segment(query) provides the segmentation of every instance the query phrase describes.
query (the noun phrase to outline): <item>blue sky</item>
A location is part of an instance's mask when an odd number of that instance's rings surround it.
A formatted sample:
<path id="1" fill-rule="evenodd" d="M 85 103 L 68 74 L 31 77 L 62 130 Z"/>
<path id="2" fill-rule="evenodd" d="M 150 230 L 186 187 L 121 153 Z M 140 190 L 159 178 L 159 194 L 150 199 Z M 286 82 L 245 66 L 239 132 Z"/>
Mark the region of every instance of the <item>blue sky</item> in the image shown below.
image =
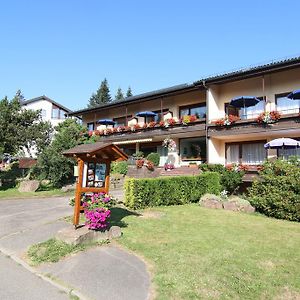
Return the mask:
<path id="1" fill-rule="evenodd" d="M 44 94 L 72 109 L 77 109 L 85 107 L 91 94 L 97 89 L 103 78 L 107 77 L 113 96 L 119 86 L 124 90 L 130 85 L 135 94 L 196 80 L 208 75 L 284 57 L 300 55 L 300 25 L 298 15 L 300 8 L 300 1 L 229 1 L 195 1 L 157 0 L 145 1 L 139 0 L 113 1 L 91 0 L 25 0 L 0 0 L 0 99 L 6 95 L 11 98 L 19 87 L 27 99 Z"/>

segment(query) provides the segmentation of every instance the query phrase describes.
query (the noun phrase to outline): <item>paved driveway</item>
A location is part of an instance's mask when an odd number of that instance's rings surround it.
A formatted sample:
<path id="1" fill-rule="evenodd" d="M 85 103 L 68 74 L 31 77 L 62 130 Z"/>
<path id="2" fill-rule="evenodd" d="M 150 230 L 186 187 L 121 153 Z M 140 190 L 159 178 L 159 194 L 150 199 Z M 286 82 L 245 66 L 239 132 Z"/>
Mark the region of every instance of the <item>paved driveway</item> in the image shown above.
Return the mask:
<path id="1" fill-rule="evenodd" d="M 72 256 L 54 264 L 46 264 L 36 268 L 30 267 L 24 260 L 24 255 L 30 245 L 47 240 L 55 235 L 57 231 L 69 225 L 62 218 L 72 214 L 72 209 L 68 204 L 68 198 L 57 197 L 56 198 L 10 200 L 0 200 L 0 300 L 21 299 L 69 299 L 68 293 L 71 292 L 83 299 L 103 299 L 138 300 L 149 299 L 150 278 L 143 261 L 121 249 L 113 246 L 98 247 Z"/>

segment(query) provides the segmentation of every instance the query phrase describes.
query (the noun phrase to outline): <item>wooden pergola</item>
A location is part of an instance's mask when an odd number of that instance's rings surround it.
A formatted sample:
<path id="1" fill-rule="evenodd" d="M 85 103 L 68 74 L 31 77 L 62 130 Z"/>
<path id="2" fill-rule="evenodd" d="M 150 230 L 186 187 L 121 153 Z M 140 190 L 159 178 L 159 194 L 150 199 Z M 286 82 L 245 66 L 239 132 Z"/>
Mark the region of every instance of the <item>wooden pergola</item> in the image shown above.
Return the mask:
<path id="1" fill-rule="evenodd" d="M 73 223 L 75 227 L 79 224 L 79 220 L 81 207 L 81 201 L 82 193 L 91 192 L 97 193 L 102 192 L 109 193 L 109 186 L 110 166 L 111 162 L 116 161 L 127 160 L 128 156 L 116 145 L 109 143 L 98 142 L 96 143 L 79 145 L 63 152 L 63 156 L 71 157 L 77 160 L 78 168 L 78 177 L 76 187 L 75 195 L 74 216 Z"/>

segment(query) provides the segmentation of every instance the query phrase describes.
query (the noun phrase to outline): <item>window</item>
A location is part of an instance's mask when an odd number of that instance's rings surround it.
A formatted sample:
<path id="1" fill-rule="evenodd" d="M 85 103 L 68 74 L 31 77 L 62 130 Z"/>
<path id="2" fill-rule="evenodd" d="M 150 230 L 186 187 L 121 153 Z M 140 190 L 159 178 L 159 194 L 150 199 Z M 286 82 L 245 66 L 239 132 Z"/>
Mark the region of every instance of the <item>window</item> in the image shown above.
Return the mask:
<path id="1" fill-rule="evenodd" d="M 94 124 L 92 121 L 91 123 L 87 123 L 87 127 L 88 131 L 93 131 L 94 129 Z"/>
<path id="2" fill-rule="evenodd" d="M 127 120 L 128 120 L 133 116 L 129 115 L 128 114 L 127 119 L 126 121 L 126 116 L 115 118 L 112 119 L 116 122 L 115 126 L 126 126 L 127 124 Z"/>
<path id="3" fill-rule="evenodd" d="M 288 114 L 297 113 L 299 112 L 300 105 L 299 107 L 300 101 L 298 100 L 294 100 L 287 98 L 287 95 L 290 93 L 283 93 L 285 94 L 281 94 L 275 95 L 277 110 L 284 114 Z"/>
<path id="4" fill-rule="evenodd" d="M 292 148 L 290 149 L 278 149 L 277 154 L 278 157 L 282 157 L 284 159 L 289 159 L 290 156 L 295 156 L 300 157 L 300 148 Z"/>
<path id="5" fill-rule="evenodd" d="M 152 121 L 159 122 L 163 120 L 163 115 L 168 112 L 169 112 L 169 110 L 167 107 L 166 109 L 154 111 L 152 111 L 158 115 L 155 116 L 151 118 L 153 119 L 149 121 Z"/>
<path id="6" fill-rule="evenodd" d="M 60 109 L 59 114 L 59 118 L 61 119 L 65 119 L 65 116 L 66 112 L 65 111 Z"/>
<path id="7" fill-rule="evenodd" d="M 229 105 L 229 103 L 225 103 L 225 112 L 227 115 L 231 115 L 238 116 L 242 119 L 252 119 L 258 117 L 260 113 L 264 112 L 265 104 L 264 100 L 263 102 L 263 97 L 257 97 L 257 98 L 262 101 L 259 102 L 254 106 L 242 108 L 237 108 L 233 106 Z"/>
<path id="8" fill-rule="evenodd" d="M 53 107 L 52 110 L 52 119 L 59 119 L 59 108 L 57 108 Z"/>
<path id="9" fill-rule="evenodd" d="M 180 117 L 182 117 L 186 115 L 196 115 L 198 119 L 199 118 L 205 118 L 206 116 L 206 104 L 204 103 L 199 103 L 201 104 L 197 104 L 181 107 L 180 108 Z"/>
<path id="10" fill-rule="evenodd" d="M 262 141 L 258 142 L 254 142 L 234 143 L 230 143 L 226 144 L 226 163 L 230 163 L 229 164 L 233 163 L 240 164 L 238 163 L 246 164 L 255 165 L 263 163 L 266 157 L 266 151 L 264 148 L 265 141 L 261 142 Z"/>
<path id="11" fill-rule="evenodd" d="M 205 137 L 201 137 L 197 138 L 192 138 L 180 139 L 180 155 L 182 160 L 198 160 L 205 161 L 206 159 L 206 146 Z"/>

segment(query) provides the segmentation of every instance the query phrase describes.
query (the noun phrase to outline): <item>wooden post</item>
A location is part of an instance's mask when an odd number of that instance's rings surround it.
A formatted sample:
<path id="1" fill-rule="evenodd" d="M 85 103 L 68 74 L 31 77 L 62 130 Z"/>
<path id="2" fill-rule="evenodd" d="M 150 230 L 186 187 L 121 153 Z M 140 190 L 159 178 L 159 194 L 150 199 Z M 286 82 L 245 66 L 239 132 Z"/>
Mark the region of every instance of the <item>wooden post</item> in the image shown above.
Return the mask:
<path id="1" fill-rule="evenodd" d="M 84 163 L 82 159 L 78 158 L 78 179 L 76 187 L 75 198 L 74 212 L 73 223 L 75 227 L 76 228 L 79 223 L 80 213 L 81 192 L 82 187 L 83 175 Z"/>
<path id="2" fill-rule="evenodd" d="M 110 162 L 106 162 L 106 171 L 105 184 L 105 188 L 107 194 L 109 192 L 110 176 L 110 163 L 112 162 L 108 161 Z"/>

